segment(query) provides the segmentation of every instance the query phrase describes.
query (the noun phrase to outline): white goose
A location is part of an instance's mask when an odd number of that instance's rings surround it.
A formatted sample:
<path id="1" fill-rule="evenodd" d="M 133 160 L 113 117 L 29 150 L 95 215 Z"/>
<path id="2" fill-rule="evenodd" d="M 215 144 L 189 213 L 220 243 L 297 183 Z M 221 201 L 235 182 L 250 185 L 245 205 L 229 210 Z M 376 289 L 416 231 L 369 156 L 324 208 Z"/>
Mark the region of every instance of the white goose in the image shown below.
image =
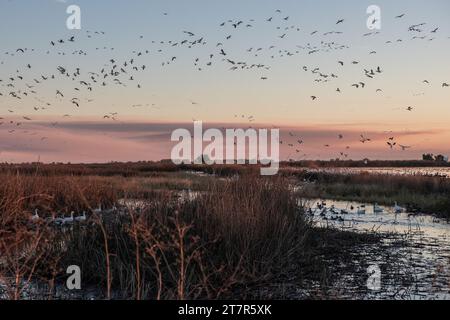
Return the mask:
<path id="1" fill-rule="evenodd" d="M 375 213 L 383 213 L 384 211 L 385 210 L 381 207 L 376 203 L 375 203 L 373 207 L 374 214 Z"/>
<path id="2" fill-rule="evenodd" d="M 31 220 L 35 222 L 39 220 L 40 220 L 40 216 L 38 214 L 38 209 L 35 209 L 34 214 L 31 218 Z"/>
<path id="3" fill-rule="evenodd" d="M 102 210 L 101 203 L 100 203 L 98 208 L 93 210 L 93 213 L 96 214 L 101 214 L 102 212 Z"/>
<path id="4" fill-rule="evenodd" d="M 67 218 L 63 218 L 62 223 L 63 224 L 69 224 L 74 222 L 74 212 L 72 211 L 70 215 L 71 216 Z"/>
<path id="5" fill-rule="evenodd" d="M 397 202 L 395 202 L 394 208 L 394 212 L 397 214 L 402 213 L 404 210 L 402 207 L 398 206 Z"/>
<path id="6" fill-rule="evenodd" d="M 54 224 L 59 225 L 63 224 L 64 219 L 64 217 L 65 219 L 64 214 L 62 214 L 62 217 L 58 218 L 53 217 L 52 221 Z"/>
<path id="7" fill-rule="evenodd" d="M 86 221 L 87 217 L 86 219 L 86 215 L 85 211 L 83 211 L 83 215 L 77 217 L 74 219 L 78 222 Z"/>
<path id="8" fill-rule="evenodd" d="M 366 211 L 365 207 L 357 207 L 357 214 L 361 215 L 366 214 Z"/>

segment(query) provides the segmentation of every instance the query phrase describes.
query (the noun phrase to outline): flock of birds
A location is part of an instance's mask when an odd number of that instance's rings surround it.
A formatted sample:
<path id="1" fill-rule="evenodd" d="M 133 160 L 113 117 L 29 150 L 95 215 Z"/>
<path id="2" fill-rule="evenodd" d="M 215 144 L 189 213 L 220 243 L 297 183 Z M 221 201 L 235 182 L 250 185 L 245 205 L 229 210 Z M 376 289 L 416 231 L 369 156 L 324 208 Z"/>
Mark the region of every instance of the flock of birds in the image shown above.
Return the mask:
<path id="1" fill-rule="evenodd" d="M 81 215 L 75 216 L 75 212 L 71 211 L 70 215 L 66 216 L 65 214 L 61 213 L 54 215 L 50 215 L 43 213 L 40 214 L 38 209 L 35 209 L 33 215 L 31 215 L 30 219 L 32 223 L 45 223 L 56 227 L 60 227 L 71 226 L 76 223 L 83 223 L 88 221 L 88 215 L 86 215 L 86 211 L 83 211 Z M 92 216 L 100 216 L 112 213 L 118 212 L 118 207 L 114 206 L 110 209 L 102 209 L 100 204 L 99 207 L 91 211 Z"/>
<path id="2" fill-rule="evenodd" d="M 36 143 L 35 136 L 43 143 L 49 141 L 48 137 L 26 127 L 34 122 L 34 116 L 18 114 L 27 108 L 35 114 L 48 110 L 54 112 L 61 106 L 71 106 L 75 112 L 84 109 L 92 108 L 96 95 L 106 95 L 102 88 L 111 87 L 113 91 L 124 90 L 139 90 L 144 88 L 146 77 L 158 66 L 150 65 L 150 60 L 159 59 L 160 68 L 166 68 L 180 60 L 178 55 L 174 53 L 178 49 L 188 50 L 201 48 L 209 53 L 190 58 L 193 67 L 200 72 L 217 64 L 222 64 L 231 72 L 256 70 L 260 81 L 266 81 L 270 79 L 271 64 L 263 61 L 287 58 L 303 54 L 309 56 L 351 49 L 348 45 L 327 38 L 334 35 L 340 35 L 344 33 L 340 28 L 346 23 L 346 19 L 337 19 L 334 30 L 322 31 L 314 30 L 306 34 L 312 39 L 305 44 L 289 48 L 284 47 L 285 39 L 294 37 L 296 33 L 306 32 L 303 27 L 292 22 L 290 16 L 286 15 L 279 9 L 263 21 L 231 19 L 218 24 L 224 34 L 224 38 L 212 42 L 204 35 L 199 35 L 192 31 L 182 29 L 180 38 L 160 41 L 147 41 L 143 35 L 137 36 L 143 45 L 153 47 L 133 50 L 125 57 L 119 55 L 115 47 L 98 45 L 108 34 L 104 31 L 88 31 L 64 38 L 49 40 L 47 47 L 42 52 L 33 48 L 23 47 L 2 53 L 7 58 L 30 58 L 29 62 L 17 67 L 15 73 L 0 79 L 0 100 L 3 106 L 7 105 L 7 116 L 0 117 L 0 129 L 5 128 L 9 134 L 24 134 L 30 136 L 30 146 Z M 335 85 L 335 94 L 341 95 L 345 90 L 368 90 L 373 80 L 383 76 L 383 67 L 376 65 L 365 68 L 361 59 L 337 60 L 334 71 L 326 71 L 316 66 L 303 65 L 299 67 L 300 71 L 311 74 L 313 83 L 320 84 L 338 82 L 346 67 L 360 68 L 360 80 L 343 85 Z M 246 29 L 254 29 L 262 23 L 271 26 L 279 33 L 275 43 L 269 46 L 252 46 L 239 55 L 227 46 L 228 42 Z M 430 27 L 425 23 L 410 25 L 407 30 L 411 35 L 411 41 L 434 41 L 440 29 L 436 26 Z M 95 42 L 95 51 L 100 53 L 103 61 L 93 68 L 83 67 L 82 63 L 76 67 L 76 61 L 81 61 L 92 54 L 91 50 L 77 48 L 78 42 L 84 43 L 90 39 Z M 64 63 L 59 63 L 45 73 L 35 71 L 35 66 L 32 60 L 36 54 L 52 57 L 59 56 Z M 296 154 L 301 154 L 304 140 L 290 132 L 287 141 L 281 141 Z M 404 151 L 413 147 L 400 143 L 395 137 L 389 136 L 386 142 L 387 147 L 391 149 L 398 148 Z M 103 121 L 120 121 L 119 111 L 111 111 L 102 116 Z M 245 120 L 250 124 L 256 121 L 255 115 L 234 115 L 235 120 Z M 131 108 L 146 107 L 157 108 L 156 103 L 132 103 Z M 338 153 L 341 158 L 349 158 L 349 145 Z M 364 145 L 374 140 L 362 133 L 359 140 Z M 375 37 L 380 31 L 372 31 L 361 35 L 365 37 Z M 385 45 L 407 41 L 405 39 L 386 40 Z M 416 106 L 407 106 L 403 108 L 406 112 L 414 112 Z M 319 95 L 313 94 L 309 96 L 313 102 L 320 100 Z M 188 98 L 190 106 L 197 106 L 201 103 Z M 375 94 L 383 94 L 383 88 L 374 87 Z M 428 86 L 432 85 L 430 80 L 424 79 L 421 84 Z M 64 113 L 61 118 L 66 119 L 71 117 L 73 113 Z M 51 127 L 58 127 L 60 121 L 52 121 Z M 396 15 L 395 19 L 404 19 L 406 14 Z M 337 141 L 345 139 L 344 134 L 338 134 Z M 448 82 L 443 82 L 440 87 L 445 88 L 449 87 Z M 369 55 L 377 55 L 377 50 L 370 50 Z M 0 64 L 9 64 L 0 58 Z M 323 146 L 330 149 L 332 143 Z M 132 95 L 140 95 L 132 91 Z"/>
<path id="3" fill-rule="evenodd" d="M 47 218 L 46 217 L 45 222 L 50 223 L 56 226 L 59 226 L 70 225 L 76 222 L 83 222 L 87 220 L 86 212 L 84 210 L 82 214 L 83 215 L 75 216 L 77 217 L 74 216 L 75 212 L 71 211 L 70 215 L 71 216 L 67 217 L 64 215 L 59 216 L 61 217 L 55 217 Z M 35 209 L 34 213 L 31 217 L 31 221 L 35 223 L 42 221 L 45 219 L 40 217 L 38 209 Z"/>
<path id="4" fill-rule="evenodd" d="M 345 209 L 340 209 L 335 207 L 335 204 L 328 207 L 326 201 L 320 201 L 322 202 L 317 202 L 315 208 L 307 208 L 307 214 L 313 217 L 316 216 L 320 217 L 323 220 L 328 220 L 340 222 L 345 222 L 344 216 L 351 214 L 361 215 L 365 215 L 367 212 L 367 208 L 365 204 L 355 207 L 352 205 Z M 397 215 L 402 213 L 406 211 L 403 207 L 399 206 L 396 201 L 393 206 L 389 211 L 395 214 L 395 221 L 397 221 Z M 374 214 L 379 214 L 384 213 L 385 209 L 381 206 L 376 203 L 372 205 L 372 209 Z"/>
<path id="5" fill-rule="evenodd" d="M 363 215 L 367 213 L 366 205 L 363 204 L 357 207 L 351 206 L 345 209 L 340 209 L 332 205 L 328 207 L 325 201 L 317 202 L 315 208 L 309 207 L 307 210 L 307 214 L 311 216 L 318 216 L 322 219 L 340 222 L 344 222 L 346 220 L 342 217 L 350 214 Z M 75 216 L 75 212 L 72 210 L 69 216 L 60 213 L 55 215 L 39 214 L 39 210 L 35 208 L 33 216 L 31 214 L 30 221 L 34 224 L 44 223 L 59 228 L 70 227 L 78 223 L 84 223 L 89 220 L 88 215 L 86 215 L 86 211 L 83 211 L 81 215 Z M 102 209 L 101 204 L 97 208 L 92 210 L 90 216 L 93 217 L 97 216 L 99 217 L 113 213 L 114 214 L 121 212 L 115 205 L 110 209 Z M 405 208 L 399 206 L 396 201 L 391 211 L 396 215 L 405 212 Z M 377 214 L 384 213 L 385 209 L 376 203 L 373 206 L 373 213 Z M 141 209 L 137 208 L 135 209 L 139 210 Z"/>

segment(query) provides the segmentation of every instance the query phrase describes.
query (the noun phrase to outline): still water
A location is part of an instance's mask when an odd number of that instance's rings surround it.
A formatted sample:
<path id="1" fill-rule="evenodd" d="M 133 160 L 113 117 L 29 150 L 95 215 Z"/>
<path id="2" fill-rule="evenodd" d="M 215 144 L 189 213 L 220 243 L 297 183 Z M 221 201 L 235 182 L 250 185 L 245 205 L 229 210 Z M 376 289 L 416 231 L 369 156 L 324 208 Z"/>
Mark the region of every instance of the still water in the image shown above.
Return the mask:
<path id="1" fill-rule="evenodd" d="M 356 248 L 354 264 L 352 268 L 337 267 L 337 280 L 333 285 L 339 298 L 360 299 L 450 299 L 450 224 L 445 221 L 429 215 L 414 215 L 403 210 L 399 213 L 395 213 L 394 207 L 378 206 L 376 213 L 374 205 L 354 202 L 324 200 L 312 200 L 302 204 L 309 209 L 309 215 L 316 225 L 321 227 L 332 226 L 345 230 L 361 232 L 375 232 L 386 236 L 381 245 L 366 245 Z M 369 290 L 366 283 L 368 277 L 367 266 L 378 266 L 381 270 L 381 286 L 379 290 Z"/>

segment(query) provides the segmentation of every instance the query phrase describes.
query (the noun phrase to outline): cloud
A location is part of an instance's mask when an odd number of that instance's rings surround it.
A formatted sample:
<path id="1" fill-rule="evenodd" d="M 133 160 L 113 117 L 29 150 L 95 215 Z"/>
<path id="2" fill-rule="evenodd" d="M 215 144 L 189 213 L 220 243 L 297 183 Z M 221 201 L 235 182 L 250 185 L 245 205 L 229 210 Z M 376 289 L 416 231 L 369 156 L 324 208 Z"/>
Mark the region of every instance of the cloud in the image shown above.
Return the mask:
<path id="1" fill-rule="evenodd" d="M 55 126 L 49 122 L 35 122 L 24 123 L 21 127 L 17 127 L 5 125 L 0 128 L 0 161 L 18 162 L 29 161 L 35 161 L 39 155 L 41 160 L 47 162 L 59 161 L 66 162 L 92 162 L 157 160 L 169 158 L 172 147 L 176 143 L 170 140 L 171 134 L 175 129 L 184 128 L 192 132 L 194 123 L 133 122 L 129 123 L 88 121 L 73 121 L 61 122 Z M 310 126 L 287 127 L 280 128 L 280 136 L 283 143 L 280 149 L 282 158 L 300 157 L 328 159 L 339 157 L 341 152 L 349 153 L 349 157 L 355 158 L 417 158 L 425 148 L 433 148 L 429 144 L 420 146 L 416 141 L 424 141 L 433 137 L 441 137 L 444 131 L 440 129 L 386 132 L 369 128 L 364 132 L 352 126 L 340 125 L 308 125 Z M 414 149 L 403 152 L 396 150 L 392 151 L 386 145 L 386 141 L 392 135 L 399 143 L 414 145 Z M 247 129 L 250 124 L 220 123 L 204 123 L 204 130 L 211 128 L 242 128 Z M 360 134 L 372 139 L 371 143 L 361 144 L 360 139 Z M 253 128 L 267 128 L 263 125 L 251 124 Z M 436 146 L 429 152 L 442 153 Z M 8 133 L 11 129 L 15 129 L 15 133 Z M 339 139 L 339 134 L 343 135 L 344 139 Z"/>

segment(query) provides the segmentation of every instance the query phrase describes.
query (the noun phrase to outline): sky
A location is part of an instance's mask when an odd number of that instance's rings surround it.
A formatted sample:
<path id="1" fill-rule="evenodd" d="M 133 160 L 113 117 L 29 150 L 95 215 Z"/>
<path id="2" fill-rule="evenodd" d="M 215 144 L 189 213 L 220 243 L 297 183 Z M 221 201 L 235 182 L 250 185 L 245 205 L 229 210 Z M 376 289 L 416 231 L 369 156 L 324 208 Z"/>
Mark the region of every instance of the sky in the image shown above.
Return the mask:
<path id="1" fill-rule="evenodd" d="M 241 127 L 282 128 L 281 155 L 286 159 L 368 158 L 373 159 L 419 159 L 424 152 L 450 154 L 450 88 L 441 86 L 450 82 L 450 2 L 443 0 L 422 1 L 418 0 L 378 1 L 350 0 L 334 1 L 262 0 L 124 1 L 0 0 L 0 118 L 0 162 L 42 161 L 47 162 L 92 162 L 157 160 L 170 157 L 170 133 L 177 128 L 193 129 L 192 119 L 202 120 L 207 127 L 228 128 Z M 75 4 L 81 8 L 81 30 L 67 30 L 67 6 Z M 374 4 L 380 7 L 381 30 L 368 30 L 367 7 Z M 111 71 L 114 64 L 126 72 L 104 78 L 101 70 Z M 380 69 L 369 78 L 364 70 L 373 70 Z M 351 87 L 364 81 L 364 88 Z M 360 135 L 372 141 L 362 143 Z M 61 65 L 69 76 L 58 71 Z M 386 142 L 396 143 L 392 150 Z M 131 60 L 138 69 L 133 71 Z"/>

